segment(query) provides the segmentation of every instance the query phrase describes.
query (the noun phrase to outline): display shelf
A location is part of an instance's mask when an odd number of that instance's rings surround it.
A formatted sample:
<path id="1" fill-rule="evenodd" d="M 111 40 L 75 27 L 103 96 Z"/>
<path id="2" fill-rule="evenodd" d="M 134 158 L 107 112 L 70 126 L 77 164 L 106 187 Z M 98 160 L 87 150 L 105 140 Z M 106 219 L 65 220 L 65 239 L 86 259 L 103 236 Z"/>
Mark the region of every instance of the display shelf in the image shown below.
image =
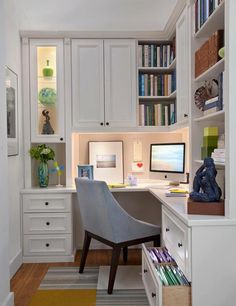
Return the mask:
<path id="1" fill-rule="evenodd" d="M 172 100 L 176 98 L 176 91 L 172 92 L 169 96 L 139 96 L 139 100 L 156 100 L 154 101 L 159 100 Z"/>
<path id="2" fill-rule="evenodd" d="M 204 37 L 208 37 L 214 32 L 219 29 L 223 29 L 224 27 L 224 11 L 225 1 L 223 1 L 213 12 L 208 18 L 198 31 L 195 33 L 194 37 L 197 38 Z"/>
<path id="3" fill-rule="evenodd" d="M 150 73 L 163 73 L 170 72 L 174 70 L 175 70 L 176 66 L 176 59 L 174 59 L 171 64 L 167 67 L 138 67 L 139 72 Z"/>
<path id="4" fill-rule="evenodd" d="M 225 112 L 224 110 L 219 110 L 221 111 L 218 111 L 214 113 L 207 115 L 196 118 L 193 120 L 196 122 L 208 120 L 214 120 L 219 121 L 224 120 Z"/>
<path id="5" fill-rule="evenodd" d="M 214 162 L 215 166 L 218 168 L 225 168 L 225 163 L 221 162 Z M 203 164 L 203 160 L 194 160 L 195 163 L 199 164 Z"/>
<path id="6" fill-rule="evenodd" d="M 211 79 L 218 76 L 223 70 L 224 72 L 224 63 L 225 63 L 224 59 L 222 59 L 219 61 L 214 65 L 207 70 L 196 78 L 195 77 L 195 82 L 202 82 L 206 80 Z"/>

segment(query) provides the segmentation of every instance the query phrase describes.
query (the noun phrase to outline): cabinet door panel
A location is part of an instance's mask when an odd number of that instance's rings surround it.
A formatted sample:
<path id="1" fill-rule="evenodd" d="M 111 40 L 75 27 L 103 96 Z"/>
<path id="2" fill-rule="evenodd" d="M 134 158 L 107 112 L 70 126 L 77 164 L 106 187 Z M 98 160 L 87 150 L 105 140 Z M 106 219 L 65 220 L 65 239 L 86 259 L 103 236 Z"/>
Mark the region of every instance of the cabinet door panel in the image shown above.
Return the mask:
<path id="1" fill-rule="evenodd" d="M 189 108 L 189 90 L 191 85 L 190 82 L 190 74 L 189 70 L 190 64 L 190 55 L 189 46 L 190 42 L 189 35 L 189 28 L 190 28 L 187 8 L 185 8 L 176 25 L 176 46 L 177 68 L 177 122 L 180 122 L 188 118 Z"/>
<path id="2" fill-rule="evenodd" d="M 101 122 L 104 123 L 104 92 L 103 69 L 103 40 L 82 40 L 76 39 L 72 41 L 72 89 L 73 111 L 73 127 L 95 127 L 100 126 Z"/>
<path id="3" fill-rule="evenodd" d="M 135 60 L 135 41 L 126 39 L 118 39 L 114 40 L 105 40 L 104 43 L 105 54 L 104 52 L 105 64 L 105 121 L 111 126 L 123 127 L 124 126 L 135 126 L 136 122 L 136 83 Z"/>

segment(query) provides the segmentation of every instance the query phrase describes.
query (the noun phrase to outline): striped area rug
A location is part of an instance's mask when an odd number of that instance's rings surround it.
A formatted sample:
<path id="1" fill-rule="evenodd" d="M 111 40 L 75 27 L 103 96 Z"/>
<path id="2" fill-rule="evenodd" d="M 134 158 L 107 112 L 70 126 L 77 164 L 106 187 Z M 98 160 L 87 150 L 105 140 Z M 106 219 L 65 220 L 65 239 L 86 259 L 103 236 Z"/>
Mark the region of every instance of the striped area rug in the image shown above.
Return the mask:
<path id="1" fill-rule="evenodd" d="M 40 290 L 83 289 L 96 289 L 96 306 L 149 306 L 146 296 L 145 291 L 139 281 L 138 283 L 135 276 L 136 274 L 139 279 L 141 273 L 137 274 L 137 266 L 119 266 L 118 269 L 113 294 L 109 295 L 107 293 L 107 288 L 102 287 L 107 286 L 107 282 L 109 267 L 90 267 L 86 267 L 83 274 L 78 274 L 79 268 L 77 267 L 50 267 L 40 286 Z M 125 281 L 124 275 L 128 274 L 129 276 L 128 283 L 119 286 L 119 281 L 124 283 Z M 133 283 L 130 277 L 130 271 L 133 271 Z M 137 282 L 137 289 L 135 287 Z"/>

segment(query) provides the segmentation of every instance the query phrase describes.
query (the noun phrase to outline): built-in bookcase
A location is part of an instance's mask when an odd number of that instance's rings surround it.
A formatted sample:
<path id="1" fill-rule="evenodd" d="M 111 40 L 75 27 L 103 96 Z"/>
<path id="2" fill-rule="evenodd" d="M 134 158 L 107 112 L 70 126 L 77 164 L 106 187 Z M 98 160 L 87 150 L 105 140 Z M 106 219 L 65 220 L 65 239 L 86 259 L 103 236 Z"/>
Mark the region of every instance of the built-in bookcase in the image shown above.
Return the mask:
<path id="1" fill-rule="evenodd" d="M 192 97 L 190 133 L 192 158 L 192 168 L 190 171 L 193 181 L 193 176 L 202 163 L 201 147 L 203 146 L 203 140 L 204 128 L 209 127 L 217 127 L 218 129 L 219 136 L 225 135 L 226 130 L 225 125 L 225 79 L 224 74 L 226 58 L 216 58 L 217 54 L 213 54 L 215 46 L 212 44 L 212 40 L 219 34 L 218 30 L 224 30 L 224 24 L 225 8 L 224 1 L 214 1 L 214 7 L 203 6 L 207 3 L 211 3 L 213 1 L 206 1 L 198 0 L 192 3 L 192 32 L 191 39 L 192 61 Z M 218 95 L 213 99 L 206 99 L 201 110 L 196 104 L 195 94 L 198 89 L 206 87 L 208 84 L 212 83 L 212 80 L 216 80 L 218 84 Z M 226 182 L 225 167 L 225 162 L 215 160 L 215 164 L 218 172 L 217 179 L 222 189 L 224 190 Z M 197 53 L 202 46 L 206 46 L 204 58 L 208 60 L 208 63 L 197 62 L 198 60 Z M 206 65 L 203 68 L 203 72 L 196 76 L 196 69 L 199 69 L 199 63 Z M 209 44 L 208 51 L 207 50 L 207 44 Z"/>
<path id="2" fill-rule="evenodd" d="M 142 40 L 138 41 L 138 92 L 139 122 L 139 126 L 168 126 L 176 122 L 176 112 L 175 108 L 176 94 L 176 63 L 175 40 L 175 36 L 172 40 L 163 42 L 159 41 L 154 41 Z"/>

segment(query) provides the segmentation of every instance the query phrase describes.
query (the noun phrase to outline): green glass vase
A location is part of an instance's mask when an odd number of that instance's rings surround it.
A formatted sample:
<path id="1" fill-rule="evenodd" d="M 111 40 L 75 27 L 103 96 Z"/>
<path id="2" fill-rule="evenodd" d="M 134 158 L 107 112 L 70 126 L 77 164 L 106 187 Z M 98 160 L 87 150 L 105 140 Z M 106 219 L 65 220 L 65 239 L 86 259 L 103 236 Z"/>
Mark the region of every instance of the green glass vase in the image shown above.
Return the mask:
<path id="1" fill-rule="evenodd" d="M 38 174 L 39 186 L 42 188 L 48 187 L 49 180 L 49 176 L 48 165 L 46 162 L 40 162 L 39 166 L 38 167 Z"/>
<path id="2" fill-rule="evenodd" d="M 53 75 L 53 70 L 50 66 L 49 64 L 49 60 L 47 60 L 46 63 L 46 67 L 43 68 L 42 72 L 44 77 L 52 77 Z"/>

